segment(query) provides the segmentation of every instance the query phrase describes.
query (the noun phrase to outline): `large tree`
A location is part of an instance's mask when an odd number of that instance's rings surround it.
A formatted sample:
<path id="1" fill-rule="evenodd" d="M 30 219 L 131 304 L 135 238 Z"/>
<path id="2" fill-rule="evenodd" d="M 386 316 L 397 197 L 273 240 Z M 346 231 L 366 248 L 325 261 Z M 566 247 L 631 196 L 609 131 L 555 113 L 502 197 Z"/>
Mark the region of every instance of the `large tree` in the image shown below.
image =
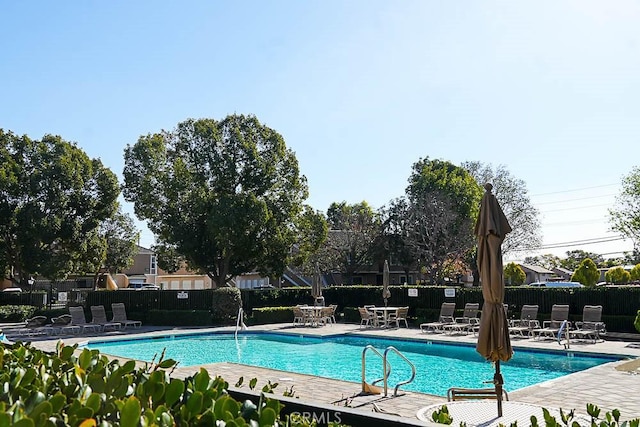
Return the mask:
<path id="1" fill-rule="evenodd" d="M 524 257 L 523 263 L 542 267 L 552 271 L 555 268 L 561 266 L 561 260 L 558 256 L 551 254 L 543 254 L 541 255 Z"/>
<path id="2" fill-rule="evenodd" d="M 364 267 L 369 267 L 376 262 L 379 254 L 379 243 L 382 232 L 380 216 L 371 207 L 366 201 L 354 204 L 343 202 L 333 202 L 328 209 L 327 214 L 328 235 L 326 240 L 314 258 L 322 270 L 328 272 L 339 272 L 343 274 L 343 281 L 347 284 L 352 284 L 352 279 L 355 272 Z"/>
<path id="3" fill-rule="evenodd" d="M 610 217 L 610 223 L 613 230 L 619 232 L 626 237 L 633 241 L 635 249 L 640 251 L 640 168 L 634 167 L 630 174 L 622 178 L 622 189 L 616 200 L 617 204 L 615 208 L 609 211 Z"/>
<path id="4" fill-rule="evenodd" d="M 495 167 L 477 162 L 466 162 L 461 165 L 472 175 L 478 184 L 482 186 L 486 183 L 491 183 L 493 187 L 493 193 L 500 204 L 512 228 L 512 232 L 508 233 L 502 245 L 502 250 L 504 254 L 515 251 L 522 250 L 530 251 L 539 247 L 541 243 L 539 212 L 532 204 L 529 198 L 525 182 L 512 176 L 505 166 L 501 165 Z"/>
<path id="5" fill-rule="evenodd" d="M 420 160 L 413 165 L 405 200 L 391 208 L 399 212 L 394 215 L 401 222 L 402 226 L 394 225 L 395 229 L 404 228 L 404 246 L 410 250 L 421 269 L 427 273 L 432 281 L 442 279 L 442 272 L 445 266 L 455 264 L 454 261 L 464 259 L 474 246 L 473 225 L 478 213 L 482 190 L 471 175 L 464 169 L 446 161 L 425 159 Z"/>
<path id="6" fill-rule="evenodd" d="M 281 275 L 287 265 L 294 246 L 302 235 L 304 202 L 308 195 L 306 180 L 300 173 L 295 154 L 287 148 L 281 134 L 260 123 L 255 116 L 231 115 L 220 121 L 212 119 L 187 120 L 178 124 L 174 130 L 141 136 L 136 144 L 125 149 L 124 192 L 125 199 L 134 203 L 136 215 L 148 222 L 149 227 L 163 244 L 173 246 L 178 253 L 183 255 L 191 268 L 204 272 L 219 286 L 225 285 L 233 276 L 255 270 L 265 275 Z"/>
<path id="7" fill-rule="evenodd" d="M 117 177 L 97 159 L 91 159 L 75 144 L 65 141 L 58 136 L 46 135 L 40 140 L 33 140 L 26 136 L 18 136 L 0 129 L 0 270 L 11 280 L 25 286 L 32 275 L 38 275 L 53 279 L 63 278 L 89 258 L 93 258 L 98 227 L 116 211 L 119 189 Z"/>

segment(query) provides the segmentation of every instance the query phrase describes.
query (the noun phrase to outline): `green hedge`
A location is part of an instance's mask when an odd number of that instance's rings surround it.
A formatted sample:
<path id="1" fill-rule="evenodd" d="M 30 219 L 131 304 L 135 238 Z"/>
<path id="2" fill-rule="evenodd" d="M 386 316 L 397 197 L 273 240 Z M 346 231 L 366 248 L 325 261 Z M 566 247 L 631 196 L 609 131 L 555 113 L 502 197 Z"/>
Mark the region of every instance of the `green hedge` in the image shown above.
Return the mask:
<path id="1" fill-rule="evenodd" d="M 265 307 L 263 308 L 255 308 L 252 313 L 249 319 L 249 323 L 255 325 L 278 323 L 285 323 L 293 321 L 293 311 L 292 307 Z"/>
<path id="2" fill-rule="evenodd" d="M 5 305 L 0 307 L 0 323 L 12 323 L 23 322 L 27 319 L 33 317 L 36 310 L 36 306 L 22 305 Z"/>

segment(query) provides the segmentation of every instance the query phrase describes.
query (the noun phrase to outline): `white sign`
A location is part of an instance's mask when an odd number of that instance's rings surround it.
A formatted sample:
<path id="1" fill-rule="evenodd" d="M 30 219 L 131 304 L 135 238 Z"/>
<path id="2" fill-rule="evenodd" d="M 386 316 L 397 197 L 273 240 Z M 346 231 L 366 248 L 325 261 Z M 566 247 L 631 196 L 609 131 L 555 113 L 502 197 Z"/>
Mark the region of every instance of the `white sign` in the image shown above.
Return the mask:
<path id="1" fill-rule="evenodd" d="M 180 299 L 188 299 L 189 294 L 187 293 L 189 292 L 178 292 L 177 294 L 177 298 Z"/>
<path id="2" fill-rule="evenodd" d="M 418 297 L 418 289 L 414 288 L 409 288 L 408 291 L 408 296 L 411 297 Z"/>
<path id="3" fill-rule="evenodd" d="M 445 293 L 445 297 L 450 298 L 454 298 L 455 296 L 455 288 L 445 288 L 444 293 Z"/>
<path id="4" fill-rule="evenodd" d="M 59 302 L 67 302 L 67 292 L 58 292 L 58 296 L 57 298 Z"/>

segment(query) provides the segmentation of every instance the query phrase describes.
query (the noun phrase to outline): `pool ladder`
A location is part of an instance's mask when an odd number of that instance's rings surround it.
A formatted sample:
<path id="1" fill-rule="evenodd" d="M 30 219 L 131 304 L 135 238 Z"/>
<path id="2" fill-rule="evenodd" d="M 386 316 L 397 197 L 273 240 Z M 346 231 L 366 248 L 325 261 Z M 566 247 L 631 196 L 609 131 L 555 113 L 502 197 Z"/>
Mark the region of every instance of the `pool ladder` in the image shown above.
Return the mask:
<path id="1" fill-rule="evenodd" d="M 408 363 L 411 368 L 412 373 L 410 378 L 407 380 L 398 382 L 395 386 L 393 396 L 397 396 L 399 387 L 410 383 L 415 379 L 416 373 L 416 369 L 412 362 L 393 346 L 388 346 L 382 355 L 373 345 L 368 345 L 363 349 L 362 356 L 362 392 L 368 394 L 379 394 L 384 393 L 385 398 L 388 394 L 388 379 L 391 373 L 391 366 L 388 360 L 388 354 L 391 350 Z M 366 368 L 366 355 L 367 351 L 371 351 L 382 359 L 383 365 L 383 377 L 375 380 L 370 384 L 366 382 L 365 374 Z M 375 385 L 382 381 L 383 383 L 383 389 Z"/>

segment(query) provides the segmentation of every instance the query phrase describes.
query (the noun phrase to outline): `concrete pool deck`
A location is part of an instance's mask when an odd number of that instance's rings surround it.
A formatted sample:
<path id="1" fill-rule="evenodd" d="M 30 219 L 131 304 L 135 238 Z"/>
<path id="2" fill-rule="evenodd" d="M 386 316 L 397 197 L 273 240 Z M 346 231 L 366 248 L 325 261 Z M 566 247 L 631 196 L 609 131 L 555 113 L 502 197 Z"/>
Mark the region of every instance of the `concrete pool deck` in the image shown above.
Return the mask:
<path id="1" fill-rule="evenodd" d="M 586 416 L 586 403 L 592 403 L 601 408 L 603 413 L 618 408 L 624 421 L 640 416 L 640 367 L 638 361 L 623 360 L 608 363 L 515 391 L 509 391 L 509 384 L 504 384 L 511 401 L 538 405 L 551 409 L 575 410 L 577 414 Z M 356 408 L 369 412 L 374 411 L 397 415 L 418 421 L 416 415 L 421 408 L 439 403 L 446 404 L 446 397 L 400 391 L 400 396 L 394 397 L 378 395 L 360 396 L 361 384 L 356 383 L 231 363 L 216 363 L 203 366 L 213 375 L 219 375 L 232 385 L 242 376 L 245 386 L 251 378 L 258 378 L 258 388 L 270 382 L 279 384 L 274 393 L 279 396 L 286 390 L 292 390 L 295 397 L 311 402 Z M 359 325 L 338 323 L 334 325 L 319 327 L 293 326 L 289 323 L 251 326 L 247 332 L 270 331 L 274 332 L 322 336 L 348 333 L 369 336 L 401 338 L 427 341 L 475 344 L 478 337 L 471 335 L 424 334 L 418 328 L 382 329 L 361 329 Z M 214 331 L 234 332 L 235 327 L 209 328 L 168 328 L 143 326 L 139 329 L 73 336 L 57 337 L 38 336 L 21 338 L 42 350 L 53 351 L 59 338 L 69 345 L 89 341 L 162 335 Z M 640 358 L 640 349 L 628 342 L 618 341 L 605 341 L 594 344 L 578 342 L 571 342 L 570 351 L 625 356 L 632 358 Z M 512 339 L 513 350 L 523 349 L 564 350 L 555 340 Z M 197 367 L 178 367 L 173 373 L 174 377 L 184 378 L 197 372 Z M 10 325 L 0 325 L 12 340 Z M 437 382 L 437 373 L 418 372 L 418 375 L 430 375 Z M 361 365 L 352 367 L 359 372 Z"/>

